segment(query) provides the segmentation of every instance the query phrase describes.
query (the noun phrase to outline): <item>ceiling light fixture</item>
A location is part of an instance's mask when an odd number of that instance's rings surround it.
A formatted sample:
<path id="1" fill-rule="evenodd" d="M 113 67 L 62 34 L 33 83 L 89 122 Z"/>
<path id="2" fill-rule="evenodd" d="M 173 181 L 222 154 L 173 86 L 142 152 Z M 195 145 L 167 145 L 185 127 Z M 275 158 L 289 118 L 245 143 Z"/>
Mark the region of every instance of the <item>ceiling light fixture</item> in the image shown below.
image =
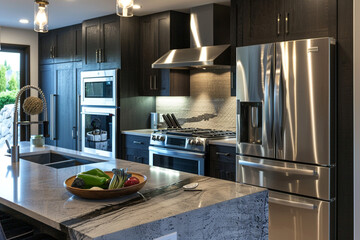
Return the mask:
<path id="1" fill-rule="evenodd" d="M 134 0 L 116 0 L 116 11 L 117 15 L 121 16 L 122 17 L 131 17 L 133 16 L 133 12 Z"/>
<path id="2" fill-rule="evenodd" d="M 20 19 L 19 22 L 23 24 L 28 24 L 29 22 L 29 20 L 27 19 Z"/>
<path id="3" fill-rule="evenodd" d="M 141 9 L 141 5 L 137 4 L 134 4 L 133 7 L 133 9 Z"/>
<path id="4" fill-rule="evenodd" d="M 45 0 L 35 0 L 34 5 L 34 30 L 37 32 L 45 33 L 48 32 L 48 8 L 49 2 Z"/>

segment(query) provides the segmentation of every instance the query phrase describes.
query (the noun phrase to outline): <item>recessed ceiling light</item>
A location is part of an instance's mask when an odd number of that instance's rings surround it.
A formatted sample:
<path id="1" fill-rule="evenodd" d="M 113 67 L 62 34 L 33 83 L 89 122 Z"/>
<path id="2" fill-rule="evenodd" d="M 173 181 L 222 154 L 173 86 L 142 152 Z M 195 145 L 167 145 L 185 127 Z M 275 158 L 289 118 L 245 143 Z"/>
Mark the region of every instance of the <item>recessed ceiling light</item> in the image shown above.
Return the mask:
<path id="1" fill-rule="evenodd" d="M 20 19 L 19 22 L 23 24 L 28 24 L 29 22 L 29 20 L 27 19 Z"/>
<path id="2" fill-rule="evenodd" d="M 133 9 L 140 9 L 142 7 L 140 5 L 136 4 L 134 4 L 133 7 Z"/>

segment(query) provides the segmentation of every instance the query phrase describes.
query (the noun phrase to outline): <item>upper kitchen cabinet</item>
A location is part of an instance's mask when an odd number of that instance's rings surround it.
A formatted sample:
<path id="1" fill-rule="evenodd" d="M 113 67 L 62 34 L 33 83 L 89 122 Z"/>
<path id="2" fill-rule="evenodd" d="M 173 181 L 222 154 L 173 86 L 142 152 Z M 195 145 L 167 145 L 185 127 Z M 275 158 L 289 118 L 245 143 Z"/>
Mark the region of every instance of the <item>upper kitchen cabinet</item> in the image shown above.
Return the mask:
<path id="1" fill-rule="evenodd" d="M 237 34 L 231 38 L 236 41 L 236 46 L 241 46 L 280 41 L 332 36 L 336 38 L 336 0 L 245 0 L 232 0 L 233 14 L 236 14 L 236 18 L 232 17 L 232 24 L 237 30 L 231 34 Z"/>
<path id="2" fill-rule="evenodd" d="M 89 20 L 83 22 L 82 27 L 83 65 L 83 69 L 88 70 L 108 69 L 113 68 L 121 68 L 121 60 L 120 25 L 120 17 L 116 15 L 111 15 L 103 17 Z"/>
<path id="3" fill-rule="evenodd" d="M 68 27 L 53 30 L 48 32 L 49 33 L 39 35 L 39 54 L 40 64 L 62 63 L 81 60 L 81 37 L 81 25 L 76 25 Z"/>
<path id="4" fill-rule="evenodd" d="M 190 94 L 190 81 L 189 72 L 186 70 L 152 69 L 152 64 L 159 58 L 171 49 L 175 49 L 188 48 L 190 44 L 190 18 L 189 14 L 187 14 L 171 11 L 145 16 L 140 19 L 140 41 L 141 90 L 141 94 L 147 96 L 185 96 Z"/>

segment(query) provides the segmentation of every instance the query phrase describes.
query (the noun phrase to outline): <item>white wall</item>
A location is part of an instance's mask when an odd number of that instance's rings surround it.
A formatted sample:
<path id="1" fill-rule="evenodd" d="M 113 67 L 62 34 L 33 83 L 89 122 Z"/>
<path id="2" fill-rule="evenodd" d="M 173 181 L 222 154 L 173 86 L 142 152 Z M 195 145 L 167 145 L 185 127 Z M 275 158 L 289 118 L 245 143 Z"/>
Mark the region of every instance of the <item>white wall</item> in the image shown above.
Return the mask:
<path id="1" fill-rule="evenodd" d="M 354 6 L 353 10 L 354 12 L 353 17 L 354 25 L 353 23 L 354 39 L 354 100 L 354 130 L 355 128 L 354 137 L 354 240 L 360 240 L 360 0 L 354 0 Z"/>
<path id="2" fill-rule="evenodd" d="M 38 33 L 32 30 L 20 29 L 13 28 L 1 27 L 0 42 L 9 44 L 30 45 L 30 84 L 33 85 L 38 86 Z M 38 128 L 34 124 L 31 129 L 31 134 L 36 134 Z M 32 120 L 37 120 L 37 116 L 33 117 L 32 116 Z M 35 95 L 37 92 L 32 91 L 31 95 Z"/>

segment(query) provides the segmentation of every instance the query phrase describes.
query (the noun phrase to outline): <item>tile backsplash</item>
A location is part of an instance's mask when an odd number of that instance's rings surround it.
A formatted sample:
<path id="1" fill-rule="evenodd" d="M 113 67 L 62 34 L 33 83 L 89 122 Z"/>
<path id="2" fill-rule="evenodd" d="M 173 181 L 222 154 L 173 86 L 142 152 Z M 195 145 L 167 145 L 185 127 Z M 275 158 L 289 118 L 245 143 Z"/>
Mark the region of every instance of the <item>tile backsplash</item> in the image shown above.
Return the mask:
<path id="1" fill-rule="evenodd" d="M 209 128 L 236 131 L 236 98 L 230 96 L 230 70 L 214 70 L 210 71 L 198 70 L 192 70 L 190 78 L 190 96 L 186 97 L 156 97 L 156 111 L 160 113 L 174 113 L 183 127 Z"/>

